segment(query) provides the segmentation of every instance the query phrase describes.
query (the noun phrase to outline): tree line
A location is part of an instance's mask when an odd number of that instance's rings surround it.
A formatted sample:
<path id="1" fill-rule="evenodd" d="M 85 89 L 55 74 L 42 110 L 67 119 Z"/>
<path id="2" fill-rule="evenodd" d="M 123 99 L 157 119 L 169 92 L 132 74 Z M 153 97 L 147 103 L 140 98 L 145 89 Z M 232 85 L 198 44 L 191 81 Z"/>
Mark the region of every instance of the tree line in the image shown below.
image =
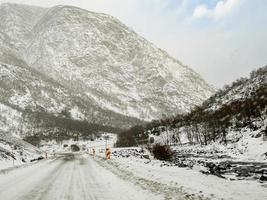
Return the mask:
<path id="1" fill-rule="evenodd" d="M 24 140 L 34 145 L 38 145 L 42 140 L 55 140 L 58 142 L 69 139 L 80 140 L 78 139 L 84 140 L 88 140 L 92 139 L 92 135 L 95 135 L 100 132 L 106 132 L 117 133 L 121 131 L 121 129 L 109 126 L 106 126 L 94 123 L 90 123 L 85 120 L 76 120 L 72 119 L 67 111 L 64 111 L 58 115 L 56 115 L 43 111 L 33 111 L 26 109 L 23 113 L 24 124 L 27 124 L 26 132 L 24 136 Z"/>

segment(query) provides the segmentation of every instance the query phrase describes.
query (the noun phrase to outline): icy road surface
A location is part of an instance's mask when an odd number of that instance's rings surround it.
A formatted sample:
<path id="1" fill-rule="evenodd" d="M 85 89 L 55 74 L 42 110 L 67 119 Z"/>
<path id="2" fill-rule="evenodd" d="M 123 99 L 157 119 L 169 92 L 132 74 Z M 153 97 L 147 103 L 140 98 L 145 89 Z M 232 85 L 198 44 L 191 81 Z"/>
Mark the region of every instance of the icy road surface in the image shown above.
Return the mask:
<path id="1" fill-rule="evenodd" d="M 51 160 L 42 161 L 34 165 L 22 168 L 16 169 L 6 173 L 0 173 L 0 199 L 7 200 L 61 200 L 65 199 L 70 200 L 113 200 L 123 199 L 127 200 L 146 199 L 162 199 L 162 197 L 153 195 L 129 182 L 121 179 L 95 162 L 93 158 L 87 155 L 75 154 L 70 153 L 66 154 L 57 155 L 55 159 Z"/>

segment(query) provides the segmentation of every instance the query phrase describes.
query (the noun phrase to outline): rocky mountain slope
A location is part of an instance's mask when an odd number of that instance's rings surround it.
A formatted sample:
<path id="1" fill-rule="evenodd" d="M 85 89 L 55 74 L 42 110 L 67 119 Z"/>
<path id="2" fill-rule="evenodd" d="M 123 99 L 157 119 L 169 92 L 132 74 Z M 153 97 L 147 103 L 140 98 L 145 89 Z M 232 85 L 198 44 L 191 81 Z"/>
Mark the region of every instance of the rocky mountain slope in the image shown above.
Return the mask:
<path id="1" fill-rule="evenodd" d="M 200 150 L 193 145 L 208 146 L 214 148 L 214 147 L 223 149 L 223 151 L 230 149 L 232 156 L 239 156 L 241 154 L 248 159 L 257 159 L 259 160 L 266 159 L 267 145 L 267 97 L 267 65 L 252 72 L 249 78 L 241 78 L 231 84 L 226 86 L 204 102 L 201 106 L 197 107 L 188 114 L 178 115 L 173 118 L 163 119 L 160 121 L 150 123 L 147 127 L 149 133 L 159 136 L 159 141 L 169 144 L 183 145 L 190 144 L 189 150 L 193 152 Z M 185 150 L 184 146 L 180 146 L 182 150 Z"/>
<path id="2" fill-rule="evenodd" d="M 12 135 L 9 133 L 7 133 L 0 131 L 0 173 L 2 169 L 8 168 L 20 165 L 28 162 L 33 161 L 36 159 L 41 158 L 41 156 L 45 156 L 45 153 L 41 151 L 41 150 L 17 137 Z"/>
<path id="3" fill-rule="evenodd" d="M 99 125 L 122 128 L 141 123 L 145 120 L 156 119 L 163 115 L 171 115 L 176 113 L 189 111 L 192 107 L 201 103 L 215 91 L 199 75 L 147 41 L 113 17 L 108 15 L 90 12 L 79 8 L 68 6 L 58 6 L 50 8 L 44 8 L 14 4 L 0 4 L 0 93 L 1 117 L 2 130 L 11 131 L 16 134 L 33 133 L 37 128 L 41 133 L 40 128 L 51 127 L 55 118 L 59 118 L 63 123 L 66 119 L 74 120 L 75 126 L 81 121 L 87 123 L 86 127 Z M 59 127 L 55 127 L 54 131 L 58 131 Z"/>
<path id="4" fill-rule="evenodd" d="M 194 105 L 200 103 L 214 92 L 210 86 L 203 81 L 200 76 L 144 39 L 113 17 L 68 6 L 58 6 L 48 9 L 12 4 L 3 4 L 0 11 L 1 19 L 0 25 L 2 33 L 9 37 L 9 41 L 18 51 L 27 63 L 33 68 L 47 75 L 66 87 L 73 89 L 102 108 L 122 114 L 145 119 L 149 119 L 159 117 L 163 114 L 173 113 L 173 108 L 177 111 L 188 111 Z M 142 110 L 138 110 L 140 106 L 142 104 Z"/>
<path id="5" fill-rule="evenodd" d="M 258 69 L 251 72 L 249 78 L 242 78 L 238 79 L 231 84 L 226 86 L 218 91 L 203 103 L 202 107 L 206 110 L 214 111 L 220 109 L 222 105 L 228 105 L 232 103 L 232 102 L 241 101 L 245 101 L 246 99 L 255 98 L 257 94 L 257 91 L 262 90 L 262 94 L 266 94 L 267 93 L 266 88 L 267 90 L 267 66 Z M 266 96 L 261 97 L 266 99 Z"/>

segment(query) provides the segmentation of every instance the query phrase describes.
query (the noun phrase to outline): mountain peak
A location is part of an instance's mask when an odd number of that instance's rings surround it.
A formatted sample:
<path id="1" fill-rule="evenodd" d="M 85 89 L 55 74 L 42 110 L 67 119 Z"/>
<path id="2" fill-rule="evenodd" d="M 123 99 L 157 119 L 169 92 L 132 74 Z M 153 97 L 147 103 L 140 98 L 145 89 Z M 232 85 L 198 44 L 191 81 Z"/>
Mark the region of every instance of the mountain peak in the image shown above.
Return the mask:
<path id="1" fill-rule="evenodd" d="M 122 115 L 147 120 L 160 118 L 163 114 L 170 115 L 180 112 L 187 112 L 193 107 L 200 104 L 210 96 L 215 91 L 199 75 L 176 59 L 172 57 L 139 35 L 115 18 L 105 14 L 92 12 L 72 6 L 61 5 L 50 8 L 41 8 L 15 4 L 11 4 L 17 12 L 0 12 L 1 20 L 0 27 L 14 47 L 30 68 L 54 81 L 81 98 L 95 109 L 94 113 L 99 113 L 98 109 L 116 113 Z M 0 9 L 5 10 L 3 5 Z M 10 28 L 12 23 L 12 31 Z"/>

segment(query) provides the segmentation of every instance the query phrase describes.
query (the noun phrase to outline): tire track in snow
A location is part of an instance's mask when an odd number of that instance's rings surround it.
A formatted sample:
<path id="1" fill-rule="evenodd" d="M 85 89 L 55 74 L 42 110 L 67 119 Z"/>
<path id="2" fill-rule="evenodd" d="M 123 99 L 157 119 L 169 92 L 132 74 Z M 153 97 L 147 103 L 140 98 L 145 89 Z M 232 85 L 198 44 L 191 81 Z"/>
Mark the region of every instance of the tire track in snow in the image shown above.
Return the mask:
<path id="1" fill-rule="evenodd" d="M 56 160 L 51 160 L 53 161 L 41 162 L 43 163 L 38 163 L 32 166 L 15 169 L 11 171 L 7 174 L 4 174 L 0 175 L 0 195 L 1 199 L 8 200 L 13 200 L 18 199 L 20 200 L 22 195 L 28 193 L 31 188 L 39 182 L 39 180 L 45 178 L 45 177 L 56 169 L 60 163 L 56 162 Z M 39 173 L 41 170 L 42 174 Z"/>
<path id="2" fill-rule="evenodd" d="M 183 187 L 179 187 L 177 184 L 177 187 L 171 186 L 158 182 L 150 180 L 137 176 L 131 172 L 119 168 L 119 164 L 115 162 L 110 160 L 106 161 L 102 158 L 98 158 L 94 160 L 101 166 L 105 168 L 124 180 L 129 181 L 140 187 L 145 190 L 148 190 L 153 193 L 158 194 L 163 194 L 165 200 L 209 200 L 203 196 L 199 196 L 194 194 L 189 194 L 184 191 Z"/>
<path id="3" fill-rule="evenodd" d="M 115 200 L 135 200 L 139 199 L 146 200 L 155 200 L 162 199 L 155 195 L 148 193 L 128 182 L 121 179 L 105 168 L 101 166 L 91 158 L 86 158 L 80 154 L 66 154 L 58 157 L 52 162 L 46 162 L 42 165 L 37 165 L 18 170 L 15 170 L 11 173 L 0 175 L 0 195 L 0 199 L 7 200 L 100 200 L 104 199 Z"/>

